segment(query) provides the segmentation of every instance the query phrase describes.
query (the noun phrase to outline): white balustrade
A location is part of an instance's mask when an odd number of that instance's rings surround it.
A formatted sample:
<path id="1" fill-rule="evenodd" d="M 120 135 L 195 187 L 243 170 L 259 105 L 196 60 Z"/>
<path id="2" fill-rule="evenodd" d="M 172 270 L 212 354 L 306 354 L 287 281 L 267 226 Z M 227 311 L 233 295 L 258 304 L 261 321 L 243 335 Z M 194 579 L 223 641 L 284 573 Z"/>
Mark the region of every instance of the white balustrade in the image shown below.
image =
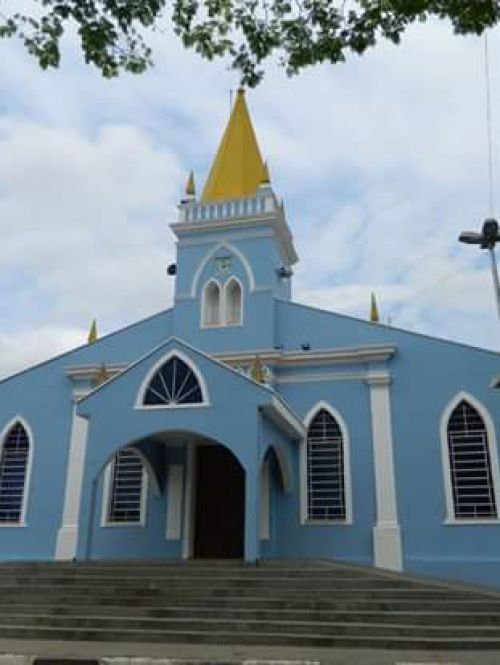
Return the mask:
<path id="1" fill-rule="evenodd" d="M 200 203 L 196 201 L 188 201 L 181 204 L 179 218 L 179 223 L 201 223 L 210 221 L 258 216 L 274 212 L 277 208 L 277 202 L 273 193 L 269 191 L 258 194 L 254 197 L 227 200 L 215 203 Z"/>

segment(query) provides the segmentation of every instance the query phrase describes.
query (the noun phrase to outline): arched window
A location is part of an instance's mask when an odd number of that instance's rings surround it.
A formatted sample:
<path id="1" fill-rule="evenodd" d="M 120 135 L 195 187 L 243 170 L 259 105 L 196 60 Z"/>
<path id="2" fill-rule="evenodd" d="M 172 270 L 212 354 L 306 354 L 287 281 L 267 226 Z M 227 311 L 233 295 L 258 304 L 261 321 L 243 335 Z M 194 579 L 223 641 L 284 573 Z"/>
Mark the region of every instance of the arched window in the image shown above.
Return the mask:
<path id="1" fill-rule="evenodd" d="M 242 289 L 239 281 L 232 277 L 226 284 L 224 289 L 225 299 L 225 321 L 227 325 L 237 325 L 242 323 Z"/>
<path id="2" fill-rule="evenodd" d="M 203 291 L 202 306 L 202 326 L 215 326 L 221 324 L 221 296 L 219 283 L 211 279 L 205 286 Z"/>
<path id="3" fill-rule="evenodd" d="M 30 443 L 28 434 L 24 426 L 18 420 L 8 431 L 1 445 L 0 466 L 0 524 L 19 524 L 23 522 L 23 513 L 25 498 L 27 474 L 30 451 Z"/>
<path id="4" fill-rule="evenodd" d="M 195 373 L 187 363 L 177 356 L 173 355 L 166 361 L 154 375 L 147 386 L 144 396 L 144 405 L 149 406 L 170 406 L 203 403 L 203 393 L 199 381 Z"/>
<path id="5" fill-rule="evenodd" d="M 131 448 L 126 448 L 119 451 L 106 469 L 104 498 L 105 502 L 105 524 L 144 524 L 146 508 L 147 486 L 147 476 L 141 456 Z"/>
<path id="6" fill-rule="evenodd" d="M 307 519 L 311 521 L 334 520 L 345 521 L 347 516 L 346 503 L 344 442 L 341 429 L 336 419 L 326 409 L 321 408 L 310 422 L 307 435 Z"/>
<path id="7" fill-rule="evenodd" d="M 452 411 L 447 424 L 448 456 L 450 477 L 453 500 L 454 518 L 459 519 L 497 518 L 497 510 L 487 429 L 480 412 L 466 400 L 462 399 Z"/>

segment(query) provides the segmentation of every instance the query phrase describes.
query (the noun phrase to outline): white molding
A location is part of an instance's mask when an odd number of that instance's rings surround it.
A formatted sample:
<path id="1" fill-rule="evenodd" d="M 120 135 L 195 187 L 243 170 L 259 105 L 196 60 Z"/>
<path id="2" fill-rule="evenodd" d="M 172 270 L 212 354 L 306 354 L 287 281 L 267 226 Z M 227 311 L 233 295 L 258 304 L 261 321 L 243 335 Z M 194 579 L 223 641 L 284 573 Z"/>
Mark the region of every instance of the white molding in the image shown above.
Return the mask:
<path id="1" fill-rule="evenodd" d="M 270 517 L 271 509 L 270 502 L 271 498 L 270 483 L 270 466 L 268 460 L 264 460 L 261 466 L 260 501 L 260 540 L 270 540 Z"/>
<path id="2" fill-rule="evenodd" d="M 166 535 L 166 540 L 180 540 L 182 532 L 182 514 L 184 467 L 182 464 L 169 464 L 167 471 L 167 512 Z"/>
<path id="3" fill-rule="evenodd" d="M 204 284 L 201 295 L 200 317 L 201 316 L 200 328 L 211 328 L 223 326 L 224 312 L 223 296 L 224 292 L 221 283 L 213 277 L 211 277 Z M 212 283 L 216 285 L 218 293 L 218 311 L 217 322 L 213 323 L 207 323 L 207 292 Z"/>
<path id="4" fill-rule="evenodd" d="M 231 233 L 231 241 L 250 240 L 266 238 L 273 238 L 275 233 L 270 229 L 263 229 L 260 231 L 245 231 L 239 232 L 235 231 Z M 212 246 L 214 242 L 213 237 L 202 241 L 198 238 L 188 238 L 186 237 L 181 240 L 178 245 L 180 248 L 194 246 Z"/>
<path id="5" fill-rule="evenodd" d="M 104 528 L 118 528 L 123 527 L 128 528 L 146 526 L 148 490 L 148 472 L 145 460 L 149 466 L 149 462 L 142 452 L 134 446 L 125 446 L 114 454 L 112 458 L 106 466 L 104 472 L 100 526 Z M 141 496 L 140 499 L 140 518 L 138 522 L 112 522 L 108 520 L 110 502 L 111 498 L 111 482 L 112 470 L 116 456 L 120 450 L 130 449 L 140 458 L 142 465 Z"/>
<path id="6" fill-rule="evenodd" d="M 241 280 L 237 276 L 233 275 L 228 278 L 224 284 L 223 289 L 222 321 L 226 327 L 234 327 L 243 325 L 244 316 L 243 316 L 245 300 L 244 299 L 244 289 Z M 240 292 L 240 301 L 239 320 L 234 322 L 228 322 L 228 309 L 229 311 L 227 292 L 229 287 L 234 281 L 239 286 Z"/>
<path id="7" fill-rule="evenodd" d="M 377 362 L 384 362 L 388 360 L 396 353 L 397 346 L 384 344 L 382 345 L 370 345 L 355 347 L 348 347 L 333 349 L 322 349 L 306 351 L 283 351 L 272 349 L 258 349 L 242 351 L 214 353 L 214 356 L 225 362 L 234 362 L 239 363 L 253 360 L 257 353 L 263 362 L 271 362 L 279 366 L 305 366 L 335 364 L 343 364 Z M 363 378 L 370 377 L 375 381 L 378 376 L 387 374 L 384 372 L 363 372 Z"/>
<path id="8" fill-rule="evenodd" d="M 103 367 L 103 363 L 94 363 L 89 365 L 71 366 L 65 367 L 64 371 L 67 377 L 74 381 L 85 380 L 92 380 L 98 377 Z M 129 363 L 104 363 L 105 369 L 110 379 L 129 367 Z M 82 390 L 92 391 L 92 388 L 86 388 Z"/>
<path id="9" fill-rule="evenodd" d="M 353 521 L 352 498 L 351 460 L 350 451 L 350 440 L 349 431 L 346 423 L 340 412 L 336 409 L 328 402 L 324 400 L 320 400 L 312 407 L 309 410 L 305 416 L 303 421 L 306 432 L 305 437 L 301 440 L 300 449 L 300 525 L 352 525 Z M 344 520 L 335 519 L 329 520 L 313 520 L 308 518 L 308 507 L 307 503 L 308 489 L 307 458 L 307 435 L 309 427 L 315 415 L 322 409 L 328 412 L 337 422 L 341 431 L 343 449 L 344 471 L 344 487 L 346 516 Z"/>
<path id="10" fill-rule="evenodd" d="M 62 522 L 58 532 L 55 554 L 55 560 L 71 560 L 76 556 L 82 488 L 87 442 L 89 421 L 76 414 L 76 404 L 73 408 L 73 416 L 69 447 L 69 453 L 67 465 L 66 482 Z"/>
<path id="11" fill-rule="evenodd" d="M 199 280 L 204 269 L 210 260 L 212 258 L 222 249 L 232 253 L 239 259 L 243 266 L 247 275 L 250 293 L 255 290 L 255 279 L 253 271 L 248 260 L 241 251 L 229 242 L 223 241 L 218 244 L 206 254 L 199 264 L 195 272 L 191 285 L 191 296 L 195 297 L 197 293 Z"/>
<path id="12" fill-rule="evenodd" d="M 3 527 L 14 526 L 26 526 L 26 518 L 30 492 L 32 470 L 34 451 L 34 439 L 32 431 L 28 423 L 21 415 L 17 415 L 8 423 L 4 427 L 0 435 L 0 459 L 1 459 L 6 436 L 14 425 L 18 423 L 24 428 L 28 437 L 28 458 L 26 466 L 23 491 L 23 495 L 19 522 L 15 523 L 1 523 Z"/>
<path id="13" fill-rule="evenodd" d="M 392 423 L 390 397 L 390 386 L 386 376 L 369 378 L 372 428 L 376 507 L 376 524 L 373 531 L 374 555 L 374 562 L 375 566 L 391 570 L 401 571 L 403 566 L 403 559 L 400 528 L 398 522 L 393 449 Z"/>
<path id="14" fill-rule="evenodd" d="M 149 370 L 146 374 L 138 390 L 134 408 L 137 409 L 149 410 L 153 408 L 160 409 L 165 409 L 194 408 L 202 406 L 208 406 L 210 403 L 208 389 L 204 377 L 192 359 L 186 354 L 180 350 L 172 349 L 160 358 Z M 174 405 L 151 405 L 153 406 L 144 405 L 144 398 L 150 382 L 158 370 L 174 355 L 187 364 L 197 379 L 201 389 L 203 402 L 202 403 Z"/>
<path id="15" fill-rule="evenodd" d="M 487 408 L 477 398 L 465 391 L 459 391 L 447 404 L 442 413 L 440 423 L 440 436 L 443 476 L 443 482 L 445 493 L 446 510 L 445 525 L 459 525 L 477 523 L 492 523 L 489 519 L 475 520 L 466 520 L 462 518 L 456 519 L 455 515 L 448 448 L 448 423 L 452 413 L 458 404 L 463 400 L 469 403 L 480 415 L 485 425 L 488 445 L 497 516 L 498 521 L 500 506 L 500 479 L 496 432 L 494 423 Z"/>
<path id="16" fill-rule="evenodd" d="M 280 427 L 285 429 L 290 435 L 301 440 L 305 435 L 305 430 L 303 424 L 298 417 L 296 417 L 290 409 L 282 402 L 280 398 L 275 395 L 273 395 L 270 403 L 262 406 L 261 408 L 264 414 Z"/>
<path id="17" fill-rule="evenodd" d="M 184 489 L 184 528 L 183 532 L 182 559 L 188 559 L 192 557 L 193 551 L 194 530 L 195 510 L 196 467 L 196 446 L 193 441 L 189 441 L 186 445 L 186 477 Z"/>
<path id="18" fill-rule="evenodd" d="M 273 452 L 276 458 L 280 472 L 283 492 L 286 493 L 291 493 L 293 486 L 293 476 L 287 459 L 281 445 L 278 443 L 274 444 L 270 444 L 263 455 L 264 461 L 270 450 Z"/>
<path id="19" fill-rule="evenodd" d="M 343 381 L 363 381 L 367 379 L 367 372 L 326 372 L 324 373 L 314 373 L 292 374 L 288 374 L 282 377 L 278 376 L 274 377 L 273 383 L 278 384 L 288 384 L 301 383 L 320 382 Z"/>

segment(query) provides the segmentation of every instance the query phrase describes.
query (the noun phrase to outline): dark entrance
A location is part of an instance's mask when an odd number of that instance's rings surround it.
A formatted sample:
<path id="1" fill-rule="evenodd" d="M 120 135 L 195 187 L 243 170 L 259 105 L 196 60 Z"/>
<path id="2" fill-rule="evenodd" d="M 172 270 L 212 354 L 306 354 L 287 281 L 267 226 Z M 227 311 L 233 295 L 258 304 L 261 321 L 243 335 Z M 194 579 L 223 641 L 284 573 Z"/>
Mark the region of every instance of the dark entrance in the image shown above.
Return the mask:
<path id="1" fill-rule="evenodd" d="M 244 553 L 244 533 L 245 473 L 238 461 L 230 452 L 220 445 L 200 445 L 197 450 L 196 494 L 195 513 L 194 556 L 202 558 L 242 558 Z"/>

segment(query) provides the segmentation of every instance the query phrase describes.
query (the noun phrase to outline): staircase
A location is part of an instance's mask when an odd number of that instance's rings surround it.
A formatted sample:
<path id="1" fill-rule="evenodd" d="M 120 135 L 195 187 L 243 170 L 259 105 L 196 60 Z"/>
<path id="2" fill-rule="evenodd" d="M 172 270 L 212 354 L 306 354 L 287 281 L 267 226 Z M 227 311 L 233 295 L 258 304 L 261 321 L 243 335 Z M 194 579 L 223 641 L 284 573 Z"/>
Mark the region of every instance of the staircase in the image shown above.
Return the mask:
<path id="1" fill-rule="evenodd" d="M 318 647 L 342 647 L 431 650 L 444 649 L 500 649 L 500 595 L 410 579 L 403 576 L 382 574 L 372 569 L 325 562 L 265 562 L 256 567 L 236 562 L 199 562 L 186 563 L 114 562 L 77 563 L 0 563 L 0 637 L 7 639 L 158 643 L 181 643 Z"/>

